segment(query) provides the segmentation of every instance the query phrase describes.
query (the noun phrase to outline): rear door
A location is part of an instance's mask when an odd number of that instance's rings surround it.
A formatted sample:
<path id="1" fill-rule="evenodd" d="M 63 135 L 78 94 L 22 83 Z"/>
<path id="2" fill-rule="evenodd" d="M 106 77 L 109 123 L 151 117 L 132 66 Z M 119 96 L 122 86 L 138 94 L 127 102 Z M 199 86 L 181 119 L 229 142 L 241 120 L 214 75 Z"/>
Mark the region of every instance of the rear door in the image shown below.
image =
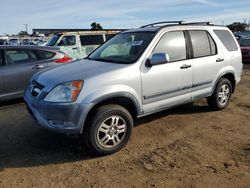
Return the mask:
<path id="1" fill-rule="evenodd" d="M 39 61 L 37 61 L 37 64 L 40 65 L 45 65 L 46 63 L 46 66 L 45 67 L 43 66 L 43 68 L 47 68 L 48 67 L 59 65 L 59 63 L 54 62 L 56 61 L 58 56 L 57 57 L 57 53 L 56 51 L 42 50 L 37 49 L 37 50 L 32 51 L 36 54 L 36 56 Z"/>
<path id="2" fill-rule="evenodd" d="M 208 31 L 204 30 L 188 30 L 189 33 L 192 50 L 193 76 L 193 80 L 192 95 L 193 99 L 205 97 L 209 95 L 210 94 L 215 81 L 218 76 L 219 75 L 217 75 L 222 66 L 223 66 L 224 56 L 220 49 L 216 44 L 211 35 Z"/>
<path id="3" fill-rule="evenodd" d="M 3 67 L 4 76 L 4 80 L 6 88 L 8 94 L 13 95 L 18 94 L 22 94 L 29 80 L 33 74 L 47 67 L 47 63 L 45 63 L 37 58 L 37 56 L 33 50 L 25 49 L 6 49 L 5 51 L 4 49 L 5 64 Z"/>

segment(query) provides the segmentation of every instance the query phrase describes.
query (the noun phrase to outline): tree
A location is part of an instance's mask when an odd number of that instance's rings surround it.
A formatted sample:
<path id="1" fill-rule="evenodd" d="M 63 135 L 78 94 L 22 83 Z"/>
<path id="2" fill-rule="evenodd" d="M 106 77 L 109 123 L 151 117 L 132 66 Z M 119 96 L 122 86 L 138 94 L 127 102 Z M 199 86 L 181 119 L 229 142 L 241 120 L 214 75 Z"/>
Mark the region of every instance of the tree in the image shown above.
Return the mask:
<path id="1" fill-rule="evenodd" d="M 101 25 L 98 23 L 95 22 L 91 23 L 91 30 L 94 31 L 98 31 L 103 29 Z"/>
<path id="2" fill-rule="evenodd" d="M 27 36 L 29 34 L 25 31 L 21 31 L 17 34 L 20 36 Z"/>
<path id="3" fill-rule="evenodd" d="M 245 32 L 247 27 L 247 25 L 248 24 L 239 22 L 235 22 L 229 25 L 226 26 L 233 32 Z"/>

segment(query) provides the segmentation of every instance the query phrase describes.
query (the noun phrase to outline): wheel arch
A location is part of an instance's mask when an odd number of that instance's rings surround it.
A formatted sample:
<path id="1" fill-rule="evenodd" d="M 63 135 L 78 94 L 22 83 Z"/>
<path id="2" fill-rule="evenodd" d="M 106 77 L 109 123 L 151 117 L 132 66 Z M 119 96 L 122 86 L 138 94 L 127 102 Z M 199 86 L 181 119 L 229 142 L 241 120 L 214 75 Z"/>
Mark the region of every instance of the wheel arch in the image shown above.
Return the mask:
<path id="1" fill-rule="evenodd" d="M 218 77 L 214 85 L 212 92 L 213 93 L 218 83 L 221 78 L 227 78 L 230 82 L 232 86 L 232 93 L 234 93 L 236 84 L 235 76 L 233 72 L 227 72 L 223 74 Z"/>
<path id="2" fill-rule="evenodd" d="M 133 118 L 135 118 L 143 113 L 142 109 L 140 106 L 140 104 L 136 98 L 132 94 L 124 92 L 120 92 L 122 93 L 115 93 L 102 96 L 92 101 L 93 105 L 94 104 L 89 110 L 86 116 L 84 123 L 83 122 L 81 133 L 82 133 L 86 124 L 88 124 L 89 120 L 93 117 L 95 110 L 101 106 L 110 104 L 114 104 L 119 105 L 123 107 L 128 110 Z"/>

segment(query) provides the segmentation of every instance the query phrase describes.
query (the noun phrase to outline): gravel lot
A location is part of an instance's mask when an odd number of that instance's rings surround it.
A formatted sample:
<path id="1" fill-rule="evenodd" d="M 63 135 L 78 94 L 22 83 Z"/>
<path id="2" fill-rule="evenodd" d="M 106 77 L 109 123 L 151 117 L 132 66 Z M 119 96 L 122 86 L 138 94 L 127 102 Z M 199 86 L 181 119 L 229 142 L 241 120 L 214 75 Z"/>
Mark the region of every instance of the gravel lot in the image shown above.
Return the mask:
<path id="1" fill-rule="evenodd" d="M 6 103 L 0 103 L 0 187 L 84 187 L 168 187 L 250 187 L 250 66 L 244 68 L 243 78 L 234 95 L 229 106 L 224 111 L 214 112 L 209 110 L 205 100 L 200 100 L 192 105 L 187 105 L 155 114 L 137 121 L 132 137 L 126 148 L 115 154 L 108 156 L 95 158 L 88 154 L 78 138 L 74 136 L 58 135 L 41 129 L 33 123 L 22 101 L 13 101 Z"/>

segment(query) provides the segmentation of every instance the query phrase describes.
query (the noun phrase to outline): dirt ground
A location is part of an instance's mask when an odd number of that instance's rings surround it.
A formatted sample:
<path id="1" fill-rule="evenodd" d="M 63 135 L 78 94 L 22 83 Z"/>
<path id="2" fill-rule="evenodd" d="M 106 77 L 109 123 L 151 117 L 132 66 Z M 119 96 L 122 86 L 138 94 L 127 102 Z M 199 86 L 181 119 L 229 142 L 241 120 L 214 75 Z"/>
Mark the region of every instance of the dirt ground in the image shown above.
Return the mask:
<path id="1" fill-rule="evenodd" d="M 33 123 L 22 101 L 14 101 L 0 104 L 0 188 L 11 187 L 103 187 L 178 187 L 226 187 L 250 187 L 250 66 L 244 68 L 243 78 L 234 95 L 229 106 L 224 111 L 213 112 L 209 110 L 205 100 L 196 101 L 193 106 L 187 105 L 155 114 L 137 121 L 132 137 L 126 148 L 115 154 L 108 156 L 95 158 L 89 155 L 76 137 L 56 134 L 42 130 Z"/>

